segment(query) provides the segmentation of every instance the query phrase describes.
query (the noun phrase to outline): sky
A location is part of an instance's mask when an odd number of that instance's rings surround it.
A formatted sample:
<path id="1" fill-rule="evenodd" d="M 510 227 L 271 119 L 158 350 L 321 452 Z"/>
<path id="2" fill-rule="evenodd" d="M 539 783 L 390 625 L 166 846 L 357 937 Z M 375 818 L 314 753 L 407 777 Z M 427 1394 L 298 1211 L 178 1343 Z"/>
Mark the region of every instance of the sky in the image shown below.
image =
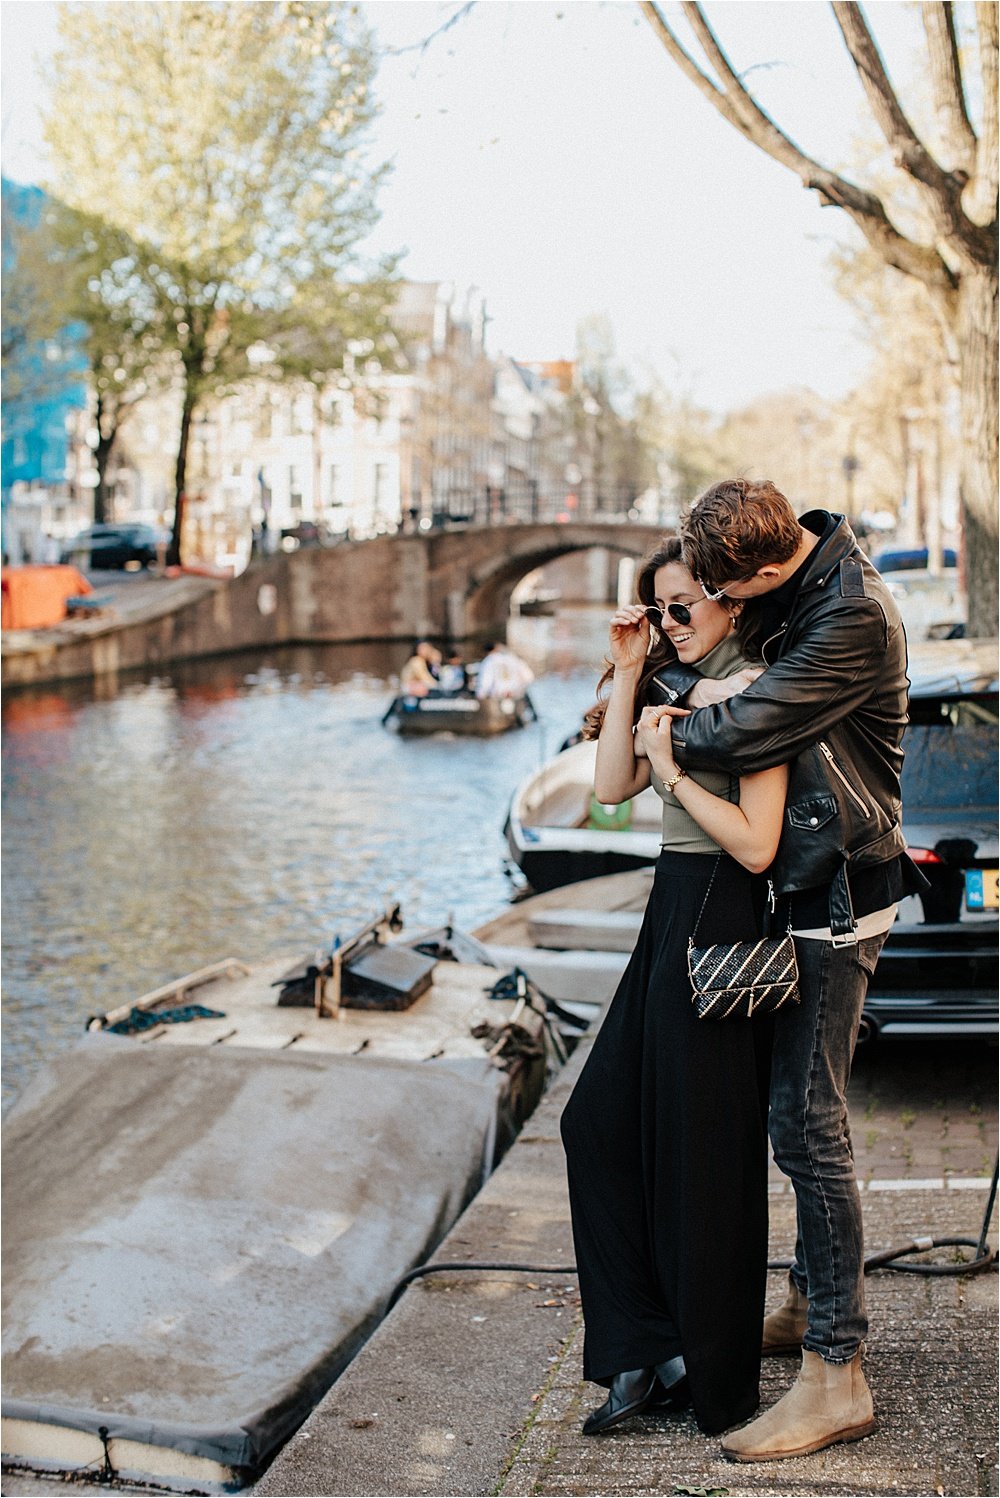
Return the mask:
<path id="1" fill-rule="evenodd" d="M 382 106 L 371 144 L 371 161 L 391 160 L 392 173 L 380 196 L 382 218 L 367 247 L 373 251 L 406 250 L 401 269 L 407 277 L 477 286 L 486 297 L 491 350 L 527 360 L 573 357 L 578 321 L 605 313 L 614 331 L 620 360 L 640 385 L 654 373 L 674 392 L 720 413 L 768 393 L 802 385 L 837 400 L 859 381 L 872 354 L 850 308 L 834 293 L 827 261 L 835 241 L 850 241 L 854 229 L 837 209 L 823 209 L 793 175 L 740 137 L 677 69 L 633 0 L 483 0 L 423 48 L 418 46 L 460 7 L 431 0 L 378 0 L 360 6 L 385 51 L 375 87 Z M 761 102 L 800 146 L 834 168 L 848 163 L 864 113 L 863 96 L 830 9 L 822 0 L 709 0 L 706 13 L 739 72 L 746 71 Z M 46 166 L 40 119 L 46 96 L 38 68 L 55 46 L 57 5 L 38 0 L 6 0 L 2 6 L 3 168 L 16 181 L 44 181 Z M 866 10 L 893 75 L 905 80 L 912 72 L 920 25 L 903 0 L 870 0 Z M 666 13 L 684 30 L 678 7 L 666 4 Z"/>

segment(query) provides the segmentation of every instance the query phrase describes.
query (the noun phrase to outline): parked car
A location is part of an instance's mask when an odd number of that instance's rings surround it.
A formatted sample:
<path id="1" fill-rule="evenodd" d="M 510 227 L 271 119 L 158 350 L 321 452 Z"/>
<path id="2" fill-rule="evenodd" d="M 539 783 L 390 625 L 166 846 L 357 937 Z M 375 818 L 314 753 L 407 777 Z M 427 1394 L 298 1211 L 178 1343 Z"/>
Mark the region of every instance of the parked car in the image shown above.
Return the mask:
<path id="1" fill-rule="evenodd" d="M 138 523 L 122 524 L 95 524 L 75 537 L 63 550 L 60 560 L 90 571 L 101 570 L 138 570 L 155 562 L 160 535 L 154 527 Z"/>
<path id="2" fill-rule="evenodd" d="M 996 641 L 953 640 L 912 645 L 910 652 L 911 697 L 902 780 L 904 829 L 911 856 L 929 881 L 929 890 L 902 901 L 873 979 L 864 1013 L 868 1034 L 996 1034 L 998 1026 L 998 791 L 997 768 L 998 687 Z"/>
<path id="3" fill-rule="evenodd" d="M 996 642 L 955 639 L 910 645 L 910 722 L 904 739 L 903 828 L 912 857 L 929 881 L 928 891 L 901 901 L 897 921 L 889 934 L 866 1003 L 861 1037 L 935 1033 L 996 1034 L 998 1026 L 998 807 L 997 752 L 998 698 Z M 592 793 L 596 743 L 575 742 L 527 777 L 515 791 L 505 827 L 511 857 L 535 891 L 652 864 L 660 851 L 660 806 L 652 788 L 620 807 L 600 806 Z"/>
<path id="4" fill-rule="evenodd" d="M 885 571 L 882 578 L 896 602 L 903 620 L 908 640 L 912 644 L 932 638 L 954 638 L 959 630 L 963 633 L 968 610 L 966 596 L 960 585 L 957 570 L 934 574 L 917 570 Z"/>

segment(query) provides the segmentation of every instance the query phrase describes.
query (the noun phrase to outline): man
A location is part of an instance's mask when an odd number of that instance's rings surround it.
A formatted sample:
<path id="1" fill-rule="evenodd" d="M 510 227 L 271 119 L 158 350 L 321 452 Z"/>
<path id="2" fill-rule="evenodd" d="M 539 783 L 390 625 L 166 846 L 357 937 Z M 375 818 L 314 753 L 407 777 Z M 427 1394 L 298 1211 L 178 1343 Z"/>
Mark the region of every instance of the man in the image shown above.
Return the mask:
<path id="1" fill-rule="evenodd" d="M 802 1368 L 792 1389 L 760 1418 L 724 1438 L 723 1453 L 738 1461 L 780 1460 L 866 1435 L 875 1428 L 871 1395 L 860 1366 L 866 1329 L 861 1211 L 847 1120 L 846 1088 L 867 985 L 901 897 L 922 883 L 906 855 L 900 823 L 901 738 L 907 719 L 906 645 L 898 608 L 843 517 L 817 509 L 797 520 L 787 500 L 769 481 L 728 480 L 701 495 L 682 529 L 685 562 L 710 596 L 755 601 L 766 671 L 748 686 L 746 673 L 725 683 L 704 681 L 679 663 L 659 672 L 661 699 L 697 709 L 672 724 L 675 757 L 682 768 L 721 767 L 737 775 L 789 762 L 790 778 L 781 843 L 771 874 L 778 893 L 788 898 L 800 975 L 801 1005 L 776 1021 L 769 1126 L 776 1164 L 792 1179 L 797 1204 L 798 1236 L 786 1304 L 764 1319 L 764 1354 L 802 1350 Z"/>
<path id="2" fill-rule="evenodd" d="M 534 674 L 526 663 L 499 641 L 488 644 L 476 678 L 476 694 L 479 699 L 520 699 L 534 680 Z"/>

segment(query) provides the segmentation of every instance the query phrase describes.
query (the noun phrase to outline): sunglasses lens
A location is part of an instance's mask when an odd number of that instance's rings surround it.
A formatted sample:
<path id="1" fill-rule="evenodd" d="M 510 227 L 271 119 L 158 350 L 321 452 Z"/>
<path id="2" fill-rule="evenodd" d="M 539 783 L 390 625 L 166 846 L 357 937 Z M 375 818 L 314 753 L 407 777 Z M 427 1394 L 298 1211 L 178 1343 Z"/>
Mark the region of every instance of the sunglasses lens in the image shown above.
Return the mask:
<path id="1" fill-rule="evenodd" d="M 651 605 L 644 606 L 644 611 L 651 622 L 658 627 L 662 625 L 663 619 L 663 613 L 658 607 Z"/>
<path id="2" fill-rule="evenodd" d="M 682 625 L 689 625 L 691 621 L 691 611 L 684 605 L 675 603 L 668 605 L 667 611 L 673 620 Z"/>

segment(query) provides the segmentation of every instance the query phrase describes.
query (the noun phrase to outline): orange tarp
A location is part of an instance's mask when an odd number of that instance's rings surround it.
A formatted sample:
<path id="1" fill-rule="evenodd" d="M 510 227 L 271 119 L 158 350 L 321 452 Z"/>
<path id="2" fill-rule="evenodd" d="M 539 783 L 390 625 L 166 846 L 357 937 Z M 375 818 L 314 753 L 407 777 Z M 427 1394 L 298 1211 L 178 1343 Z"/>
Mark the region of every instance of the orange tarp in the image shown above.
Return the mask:
<path id="1" fill-rule="evenodd" d="M 91 593 L 92 586 L 74 566 L 34 566 L 4 567 L 2 571 L 2 629 L 44 628 L 62 622 L 67 616 L 66 602 L 69 598 Z"/>

